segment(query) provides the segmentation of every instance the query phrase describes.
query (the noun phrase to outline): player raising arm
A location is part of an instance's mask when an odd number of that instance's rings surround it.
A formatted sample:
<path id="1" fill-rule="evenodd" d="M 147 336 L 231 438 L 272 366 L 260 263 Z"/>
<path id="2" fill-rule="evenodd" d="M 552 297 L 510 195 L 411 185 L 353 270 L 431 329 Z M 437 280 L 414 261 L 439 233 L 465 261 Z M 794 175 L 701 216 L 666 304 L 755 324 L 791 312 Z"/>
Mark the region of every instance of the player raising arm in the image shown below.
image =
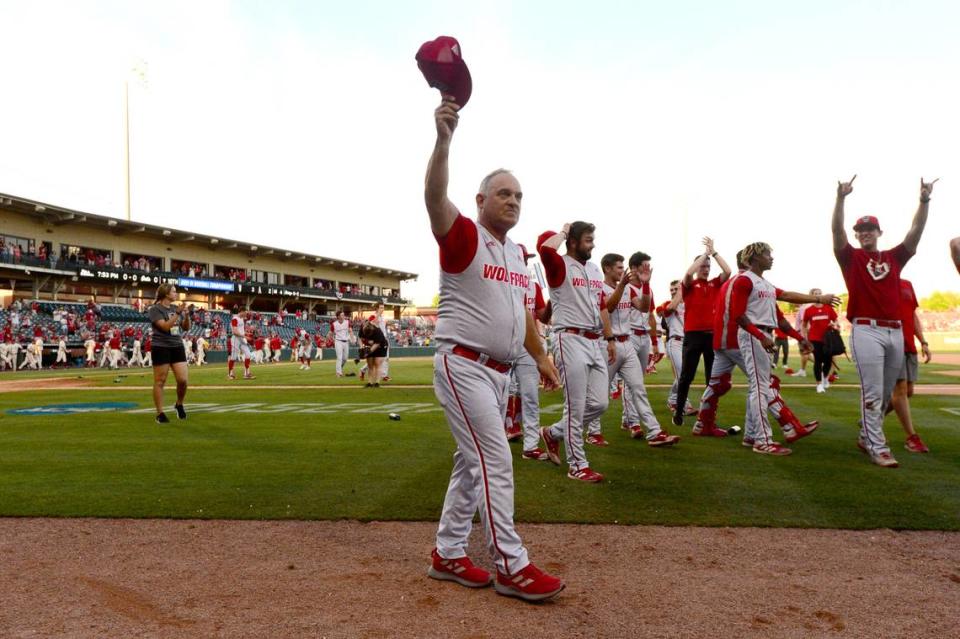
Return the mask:
<path id="1" fill-rule="evenodd" d="M 514 523 L 514 482 L 511 454 L 503 427 L 511 364 L 527 349 L 550 388 L 559 384 L 559 374 L 542 348 L 533 317 L 523 302 L 529 279 L 520 248 L 506 236 L 519 220 L 522 192 L 518 180 L 506 170 L 496 170 L 483 179 L 476 197 L 477 221 L 460 214 L 447 195 L 449 146 L 459 119 L 459 106 L 446 97 L 435 112 L 436 142 L 426 172 L 425 201 L 433 234 L 439 246 L 440 286 L 436 340 L 434 388 L 457 446 L 428 574 L 435 579 L 448 580 L 470 587 L 487 587 L 493 580 L 488 572 L 474 565 L 465 553 L 474 515 L 478 511 L 497 570 L 495 589 L 501 594 L 536 602 L 553 597 L 564 588 L 563 582 L 532 565 Z"/>
<path id="2" fill-rule="evenodd" d="M 832 228 L 834 252 L 849 292 L 847 316 L 852 325 L 850 342 L 861 385 L 861 428 L 857 446 L 870 456 L 872 462 L 882 467 L 895 468 L 898 464 L 891 454 L 882 429 L 885 407 L 889 404 L 904 358 L 904 349 L 899 308 L 901 270 L 915 253 L 926 223 L 933 186 L 937 180 L 928 183 L 920 180 L 919 204 L 910 229 L 902 242 L 890 250 L 881 251 L 876 247 L 882 232 L 877 217 L 861 216 L 853 226 L 860 248 L 855 249 L 849 244 L 844 227 L 844 203 L 853 190 L 855 176 L 848 182 L 838 182 L 836 200 L 832 218 Z"/>

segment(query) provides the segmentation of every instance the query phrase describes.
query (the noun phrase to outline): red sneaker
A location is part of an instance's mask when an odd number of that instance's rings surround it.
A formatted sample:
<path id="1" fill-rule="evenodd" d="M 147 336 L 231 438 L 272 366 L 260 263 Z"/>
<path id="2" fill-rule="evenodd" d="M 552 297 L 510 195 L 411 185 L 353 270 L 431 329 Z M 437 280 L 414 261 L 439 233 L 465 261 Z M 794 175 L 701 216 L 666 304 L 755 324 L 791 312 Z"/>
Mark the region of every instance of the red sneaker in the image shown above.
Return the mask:
<path id="1" fill-rule="evenodd" d="M 548 453 L 538 447 L 529 451 L 523 451 L 522 458 L 527 459 L 539 461 L 547 461 L 551 459 Z"/>
<path id="2" fill-rule="evenodd" d="M 506 575 L 498 571 L 494 586 L 497 593 L 506 596 L 510 596 L 534 602 L 547 600 L 557 595 L 565 588 L 565 584 L 559 579 L 540 570 L 532 564 L 528 564 L 527 566 L 514 575 Z"/>
<path id="3" fill-rule="evenodd" d="M 885 468 L 897 468 L 899 464 L 896 459 L 892 457 L 889 453 L 880 453 L 880 454 L 871 456 L 872 463 Z"/>
<path id="4" fill-rule="evenodd" d="M 784 436 L 787 443 L 792 443 L 813 433 L 819 426 L 819 422 L 816 419 L 802 426 L 793 426 L 788 429 L 784 429 Z"/>
<path id="5" fill-rule="evenodd" d="M 746 436 L 745 435 L 741 443 L 743 447 L 753 448 L 755 442 L 754 438 Z"/>
<path id="6" fill-rule="evenodd" d="M 251 374 L 245 374 L 243 377 L 243 379 L 247 380 L 251 380 L 256 379 L 256 376 L 255 376 Z"/>
<path id="7" fill-rule="evenodd" d="M 828 382 L 832 384 L 833 383 L 839 378 L 839 375 L 831 373 L 828 377 Z"/>
<path id="8" fill-rule="evenodd" d="M 545 444 L 547 454 L 550 461 L 556 465 L 560 465 L 561 461 L 559 455 L 559 441 L 551 436 L 547 427 L 541 427 L 540 432 L 541 436 Z"/>
<path id="9" fill-rule="evenodd" d="M 602 434 L 593 434 L 587 436 L 585 441 L 589 444 L 602 447 L 610 445 L 609 443 Z"/>
<path id="10" fill-rule="evenodd" d="M 654 438 L 647 440 L 648 445 L 652 447 L 663 447 L 672 446 L 681 440 L 679 436 L 669 434 L 661 430 Z"/>
<path id="11" fill-rule="evenodd" d="M 909 452 L 926 453 L 930 452 L 928 447 L 922 441 L 917 434 L 912 434 L 905 442 L 905 447 Z"/>
<path id="12" fill-rule="evenodd" d="M 600 483 L 603 479 L 603 475 L 588 468 L 583 468 L 578 471 L 569 470 L 568 474 L 568 478 L 574 479 L 590 483 Z"/>
<path id="13" fill-rule="evenodd" d="M 645 432 L 642 426 L 638 425 L 635 425 L 630 428 L 631 438 L 636 439 L 645 439 Z"/>
<path id="14" fill-rule="evenodd" d="M 625 431 L 631 431 L 634 426 L 636 426 L 636 424 L 632 424 L 628 422 L 622 421 L 621 424 L 621 429 Z"/>
<path id="15" fill-rule="evenodd" d="M 463 557 L 455 559 L 445 559 L 440 556 L 436 548 L 431 552 L 432 564 L 427 573 L 429 577 L 439 580 L 453 581 L 461 585 L 472 588 L 479 588 L 488 586 L 492 581 L 492 575 L 485 570 L 474 565 L 468 557 Z"/>
<path id="16" fill-rule="evenodd" d="M 772 442 L 768 444 L 755 443 L 752 449 L 756 453 L 774 456 L 786 456 L 791 454 L 792 450 L 776 442 Z"/>
<path id="17" fill-rule="evenodd" d="M 610 394 L 610 399 L 613 400 L 617 400 L 621 398 L 622 394 L 622 389 L 618 388 L 618 389 Z"/>
<path id="18" fill-rule="evenodd" d="M 506 429 L 506 436 L 508 441 L 513 441 L 521 438 L 523 434 L 521 425 L 515 424 Z"/>
<path id="19" fill-rule="evenodd" d="M 707 425 L 697 421 L 692 430 L 692 435 L 702 437 L 725 437 L 729 434 L 725 430 L 714 425 Z"/>

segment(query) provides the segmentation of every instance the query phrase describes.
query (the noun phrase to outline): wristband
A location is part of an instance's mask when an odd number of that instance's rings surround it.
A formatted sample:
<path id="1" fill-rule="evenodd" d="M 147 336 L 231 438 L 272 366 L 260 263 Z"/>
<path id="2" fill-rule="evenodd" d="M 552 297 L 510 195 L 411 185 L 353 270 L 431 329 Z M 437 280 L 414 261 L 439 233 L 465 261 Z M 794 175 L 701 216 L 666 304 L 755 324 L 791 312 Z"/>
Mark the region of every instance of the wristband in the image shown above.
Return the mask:
<path id="1" fill-rule="evenodd" d="M 641 286 L 641 291 L 642 295 L 650 295 L 651 291 L 649 282 L 643 282 Z"/>
<path id="2" fill-rule="evenodd" d="M 711 254 L 711 257 L 716 258 L 718 253 L 717 251 L 713 251 Z"/>

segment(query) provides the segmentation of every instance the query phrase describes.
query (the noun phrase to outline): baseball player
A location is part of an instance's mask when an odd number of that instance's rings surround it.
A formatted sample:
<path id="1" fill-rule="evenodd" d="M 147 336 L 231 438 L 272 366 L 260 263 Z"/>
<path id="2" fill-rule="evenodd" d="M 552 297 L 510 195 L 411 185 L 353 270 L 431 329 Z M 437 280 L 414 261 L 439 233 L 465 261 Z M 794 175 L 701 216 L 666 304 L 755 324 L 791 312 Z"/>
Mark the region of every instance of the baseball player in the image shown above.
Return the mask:
<path id="1" fill-rule="evenodd" d="M 334 334 L 334 340 L 336 360 L 335 366 L 337 377 L 343 377 L 343 367 L 347 360 L 349 352 L 349 345 L 353 338 L 350 323 L 345 317 L 345 313 L 342 310 L 337 312 L 335 321 L 331 322 L 331 330 Z"/>
<path id="2" fill-rule="evenodd" d="M 617 357 L 616 339 L 612 333 L 608 311 L 602 300 L 604 281 L 602 272 L 590 259 L 594 245 L 594 225 L 578 220 L 572 224 L 566 224 L 560 233 L 548 231 L 539 236 L 537 246 L 549 285 L 555 332 L 554 360 L 560 373 L 564 391 L 563 415 L 560 421 L 548 428 L 542 428 L 541 432 L 550 460 L 559 465 L 559 441 L 564 440 L 569 478 L 597 484 L 604 476 L 589 467 L 583 445 L 583 429 L 606 411 L 609 402 L 607 364 L 615 362 Z M 566 253 L 562 257 L 557 250 L 562 245 L 566 245 Z M 601 336 L 606 342 L 606 349 L 601 342 Z"/>
<path id="3" fill-rule="evenodd" d="M 873 463 L 885 468 L 896 468 L 899 464 L 890 453 L 883 430 L 884 411 L 891 398 L 896 379 L 903 365 L 904 347 L 899 305 L 891 302 L 900 298 L 900 271 L 915 253 L 926 223 L 933 186 L 937 180 L 927 183 L 921 177 L 919 203 L 910 229 L 901 243 L 890 250 L 879 251 L 877 244 L 882 232 L 875 216 L 860 216 L 853 228 L 860 248 L 855 249 L 849 244 L 844 226 L 844 204 L 852 189 L 856 175 L 848 182 L 838 182 L 836 202 L 832 217 L 833 248 L 849 292 L 847 316 L 852 325 L 850 344 L 860 380 L 862 424 L 857 445 L 869 455 Z"/>
<path id="4" fill-rule="evenodd" d="M 187 364 L 191 364 L 195 362 L 195 357 L 193 347 L 193 343 L 189 337 L 184 336 L 182 340 Z"/>
<path id="5" fill-rule="evenodd" d="M 29 369 L 37 369 L 36 360 L 37 360 L 36 351 L 36 346 L 34 342 L 29 342 L 25 349 L 25 359 L 20 364 L 17 370 L 21 370 L 25 367 Z"/>
<path id="6" fill-rule="evenodd" d="M 16 339 L 8 344 L 8 354 L 9 358 L 12 363 L 12 367 L 11 370 L 19 370 L 17 364 L 21 345 Z"/>
<path id="7" fill-rule="evenodd" d="M 671 364 L 674 380 L 668 396 L 667 405 L 671 414 L 676 413 L 677 390 L 679 374 L 682 360 L 682 344 L 684 332 L 683 324 L 685 307 L 683 303 L 679 280 L 673 280 L 670 284 L 670 299 L 656 309 L 661 318 L 665 330 L 664 341 L 664 349 Z M 684 408 L 685 415 L 693 415 L 697 412 L 687 399 Z"/>
<path id="8" fill-rule="evenodd" d="M 539 447 L 540 439 L 540 413 L 539 396 L 540 374 L 536 362 L 528 351 L 524 350 L 513 366 L 512 378 L 516 381 L 518 398 L 514 402 L 515 407 L 518 403 L 521 409 L 515 413 L 522 423 L 523 451 L 521 455 L 522 459 L 549 461 L 548 453 Z M 545 302 L 540 285 L 534 276 L 529 276 L 527 289 L 524 294 L 524 305 L 536 321 L 545 324 L 550 320 L 550 306 Z M 529 252 L 523 244 L 519 244 L 525 267 L 534 254 Z M 541 341 L 541 348 L 544 344 L 538 329 L 538 337 Z M 508 432 L 508 441 L 512 433 Z M 512 394 L 508 401 L 513 399 Z"/>
<path id="9" fill-rule="evenodd" d="M 85 367 L 94 367 L 96 364 L 96 356 L 95 352 L 96 346 L 96 342 L 91 335 L 85 340 L 84 345 L 86 352 L 86 360 Z"/>
<path id="10" fill-rule="evenodd" d="M 255 379 L 250 370 L 251 356 L 250 348 L 247 343 L 245 328 L 245 315 L 240 307 L 234 306 L 231 319 L 230 348 L 230 353 L 228 357 L 228 379 L 235 380 L 234 368 L 236 361 L 242 360 L 244 367 L 244 379 Z"/>
<path id="11" fill-rule="evenodd" d="M 682 279 L 681 288 L 685 309 L 681 372 L 678 381 L 677 400 L 678 404 L 672 419 L 674 425 L 682 426 L 684 414 L 680 407 L 685 405 L 701 356 L 703 357 L 705 377 L 709 383 L 713 361 L 713 311 L 720 286 L 728 279 L 731 273 L 730 268 L 719 254 L 715 251 L 712 239 L 708 237 L 703 239 L 706 251 L 695 260 Z M 722 271 L 716 278 L 709 279 L 711 258 L 716 260 Z"/>
<path id="12" fill-rule="evenodd" d="M 144 365 L 143 360 L 141 337 L 142 336 L 138 335 L 134 337 L 132 348 L 132 353 L 129 361 L 128 362 L 128 367 L 136 366 L 141 367 Z"/>
<path id="13" fill-rule="evenodd" d="M 748 270 L 743 261 L 743 250 L 737 254 L 737 264 L 739 271 L 721 286 L 715 310 L 713 338 L 715 357 L 711 378 L 701 398 L 697 421 L 692 431 L 695 436 L 726 437 L 727 431 L 716 426 L 716 417 L 720 400 L 732 387 L 731 378 L 734 367 L 740 368 L 746 375 L 746 368 L 741 350 L 740 325 L 730 309 L 734 283 Z M 780 387 L 779 379 L 771 373 L 766 405 L 778 421 L 787 441 L 791 443 L 812 433 L 820 425 L 815 420 L 802 425 L 782 398 L 779 391 Z M 753 403 L 748 403 L 743 445 L 752 448 L 756 442 L 755 433 L 758 418 Z M 778 307 L 775 303 L 776 324 L 787 334 L 797 340 L 804 348 L 806 343 L 801 335 L 787 323 Z M 780 291 L 779 295 L 785 299 L 803 300 L 820 299 L 832 302 L 838 299 L 831 296 L 815 298 L 797 293 Z M 752 290 L 752 282 L 743 286 Z"/>
<path id="14" fill-rule="evenodd" d="M 929 449 L 916 432 L 912 420 L 909 401 L 913 394 L 919 370 L 916 340 L 919 339 L 925 364 L 930 362 L 931 354 L 928 343 L 924 337 L 922 324 L 916 311 L 919 305 L 911 282 L 905 279 L 901 279 L 900 313 L 904 343 L 904 362 L 893 390 L 891 402 L 886 409 L 886 414 L 894 410 L 906 434 L 905 448 L 910 452 L 927 453 Z"/>
<path id="15" fill-rule="evenodd" d="M 748 381 L 748 415 L 743 442 L 750 442 L 755 453 L 777 456 L 789 455 L 792 451 L 774 440 L 767 415 L 771 402 L 771 360 L 769 353 L 774 350 L 773 328 L 777 326 L 801 342 L 801 350 L 810 350 L 810 343 L 795 331 L 784 318 L 776 303 L 779 298 L 792 303 L 811 302 L 820 303 L 825 299 L 834 302 L 840 302 L 833 295 L 820 297 L 785 292 L 775 287 L 763 277 L 763 273 L 772 267 L 773 259 L 770 246 L 762 241 L 745 246 L 739 259 L 748 268 L 737 276 L 730 286 L 720 343 L 732 337 L 731 323 L 735 323 L 738 328 L 737 339 L 741 363 Z M 801 427 L 798 421 L 784 423 L 783 406 L 779 415 L 787 440 L 791 442 L 812 433 L 819 425 L 815 421 Z"/>
<path id="16" fill-rule="evenodd" d="M 262 361 L 266 363 L 271 362 L 272 356 L 271 344 L 272 342 L 272 333 L 269 337 L 265 337 L 263 341 L 262 348 Z"/>
<path id="17" fill-rule="evenodd" d="M 453 468 L 441 516 L 429 576 L 473 587 L 485 587 L 492 581 L 490 574 L 473 564 L 465 553 L 474 515 L 479 511 L 488 547 L 497 568 L 495 587 L 500 594 L 536 601 L 555 597 L 565 586 L 561 580 L 538 569 L 530 561 L 514 524 L 514 485 L 510 449 L 502 428 L 510 366 L 525 347 L 535 359 L 548 389 L 557 387 L 558 373 L 542 349 L 533 318 L 523 305 L 528 277 L 519 248 L 506 235 L 519 219 L 522 194 L 519 183 L 508 171 L 498 170 L 485 177 L 476 196 L 478 215 L 476 223 L 460 213 L 447 196 L 449 146 L 458 118 L 458 105 L 445 99 L 435 113 L 437 140 L 426 173 L 425 199 L 432 231 L 440 247 L 440 288 L 436 342 L 434 389 L 457 445 Z"/>
<path id="18" fill-rule="evenodd" d="M 62 364 L 65 368 L 68 365 L 67 350 L 65 338 L 61 335 L 58 339 L 58 347 L 54 367 Z"/>
<path id="19" fill-rule="evenodd" d="M 380 303 L 376 309 L 377 324 L 384 336 L 388 336 L 384 304 Z M 389 373 L 389 364 L 390 360 L 389 353 L 383 359 L 381 367 L 381 381 L 385 382 L 390 380 Z"/>
<path id="20" fill-rule="evenodd" d="M 957 270 L 960 274 L 960 236 L 951 240 L 950 244 L 951 252 L 951 256 Z"/>
<path id="21" fill-rule="evenodd" d="M 206 350 L 209 348 L 209 344 L 204 337 L 201 335 L 195 339 L 196 357 L 196 365 L 199 366 L 206 364 L 205 357 Z"/>
<path id="22" fill-rule="evenodd" d="M 813 357 L 813 353 L 801 351 L 799 367 L 795 372 L 786 367 L 785 373 L 793 376 L 802 377 L 806 377 L 806 366 Z M 804 332 L 806 310 L 811 306 L 808 304 L 803 304 L 798 307 L 795 317 L 794 328 L 803 335 L 806 336 Z"/>
<path id="23" fill-rule="evenodd" d="M 625 414 L 629 409 L 643 420 L 643 426 L 634 423 L 629 429 L 633 439 L 645 438 L 650 447 L 672 446 L 679 441 L 680 437 L 663 432 L 648 403 L 643 379 L 644 371 L 640 351 L 630 338 L 636 334 L 634 311 L 646 315 L 651 301 L 649 282 L 652 273 L 649 264 L 649 260 L 644 260 L 638 271 L 624 269 L 623 256 L 616 254 L 606 254 L 601 260 L 601 267 L 604 273 L 603 302 L 609 315 L 610 326 L 617 352 L 615 361 L 608 363 L 608 376 L 611 380 L 618 373 L 622 376 L 624 383 L 623 401 Z M 606 445 L 600 434 L 599 417 L 589 423 L 587 441 L 596 445 Z M 629 282 L 633 276 L 641 288 L 633 287 Z M 599 436 L 601 442 L 590 440 Z"/>
<path id="24" fill-rule="evenodd" d="M 101 356 L 98 365 L 99 368 L 106 368 L 109 364 L 111 352 L 110 343 L 110 339 L 108 336 L 101 345 Z"/>
<path id="25" fill-rule="evenodd" d="M 313 345 L 313 341 L 306 329 L 301 329 L 298 346 L 298 359 L 301 363 L 300 370 L 311 370 L 311 366 Z"/>
<path id="26" fill-rule="evenodd" d="M 149 332 L 145 338 L 143 344 L 143 367 L 152 367 L 153 363 L 152 358 L 152 336 Z"/>
<path id="27" fill-rule="evenodd" d="M 273 353 L 273 363 L 279 363 L 281 358 L 283 342 L 279 336 L 275 332 L 270 341 L 270 347 Z"/>
<path id="28" fill-rule="evenodd" d="M 651 257 L 643 252 L 636 252 L 629 258 L 629 272 L 630 280 L 627 286 L 632 303 L 629 309 L 630 333 L 630 342 L 636 352 L 641 371 L 641 379 L 631 385 L 626 384 L 623 393 L 624 406 L 621 427 L 630 430 L 634 437 L 641 437 L 643 432 L 636 429 L 638 425 L 646 428 L 648 442 L 659 442 L 653 445 L 662 445 L 662 439 L 655 438 L 662 431 L 649 402 L 645 385 L 642 378 L 648 368 L 659 360 L 659 341 L 657 337 L 655 314 L 650 312 L 654 302 L 649 286 L 649 280 L 652 275 L 650 263 Z M 645 308 L 640 301 L 644 296 L 648 296 L 649 300 Z"/>
<path id="29" fill-rule="evenodd" d="M 15 364 L 12 362 L 10 350 L 8 342 L 4 341 L 3 343 L 0 343 L 0 370 L 5 370 L 9 368 L 12 370 L 15 368 Z"/>

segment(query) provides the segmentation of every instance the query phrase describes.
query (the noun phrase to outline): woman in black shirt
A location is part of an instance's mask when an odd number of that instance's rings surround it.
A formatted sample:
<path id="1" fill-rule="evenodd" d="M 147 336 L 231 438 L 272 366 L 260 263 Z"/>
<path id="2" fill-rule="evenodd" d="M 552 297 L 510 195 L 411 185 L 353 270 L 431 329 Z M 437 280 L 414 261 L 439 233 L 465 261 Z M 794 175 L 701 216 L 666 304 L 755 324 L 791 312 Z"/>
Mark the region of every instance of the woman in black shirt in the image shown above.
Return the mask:
<path id="1" fill-rule="evenodd" d="M 363 324 L 358 335 L 366 346 L 367 350 L 368 381 L 365 387 L 378 387 L 381 379 L 383 363 L 388 353 L 389 345 L 385 335 L 374 322 L 368 319 Z"/>
<path id="2" fill-rule="evenodd" d="M 175 409 L 179 419 L 186 419 L 186 413 L 183 406 L 188 380 L 186 357 L 183 341 L 183 335 L 190 327 L 189 315 L 183 309 L 172 306 L 177 294 L 176 286 L 165 282 L 158 287 L 156 301 L 148 310 L 148 317 L 153 327 L 152 338 L 152 360 L 154 376 L 153 397 L 157 413 L 156 418 L 157 423 L 170 423 L 163 410 L 163 392 L 165 383 L 169 373 L 172 368 L 177 384 Z"/>

